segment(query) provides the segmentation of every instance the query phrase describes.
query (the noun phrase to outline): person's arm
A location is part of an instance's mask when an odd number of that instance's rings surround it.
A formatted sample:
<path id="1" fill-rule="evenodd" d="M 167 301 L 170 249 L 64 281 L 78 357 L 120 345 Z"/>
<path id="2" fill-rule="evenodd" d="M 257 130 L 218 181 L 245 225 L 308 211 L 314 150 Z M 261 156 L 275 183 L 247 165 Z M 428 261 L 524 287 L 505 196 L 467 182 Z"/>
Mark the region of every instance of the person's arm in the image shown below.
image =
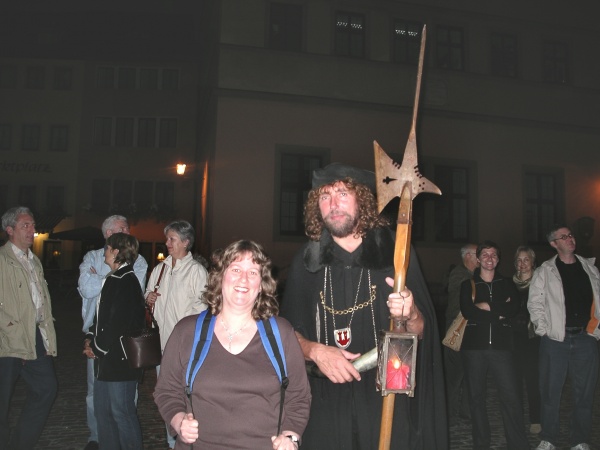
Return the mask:
<path id="1" fill-rule="evenodd" d="M 190 289 L 190 293 L 187 297 L 189 301 L 185 312 L 185 316 L 199 313 L 206 309 L 207 305 L 202 300 L 202 295 L 206 288 L 207 280 L 207 270 L 199 263 L 194 263 L 190 274 L 191 278 Z"/>
<path id="2" fill-rule="evenodd" d="M 80 274 L 78 281 L 78 290 L 81 296 L 85 299 L 93 299 L 99 296 L 102 288 L 102 283 L 104 276 L 99 273 L 100 272 L 99 268 L 94 266 L 94 251 L 90 251 L 85 255 L 83 260 L 79 267 Z"/>
<path id="3" fill-rule="evenodd" d="M 394 320 L 394 331 L 403 331 L 402 327 L 405 322 L 406 325 L 406 332 L 417 334 L 421 338 L 423 334 L 424 324 L 424 320 L 422 315 L 414 301 L 412 293 L 409 289 L 405 289 L 399 293 L 392 293 L 388 296 L 387 305 L 390 311 L 390 315 Z M 389 286 L 393 288 L 394 282 L 392 277 L 387 277 L 386 281 Z"/>
<path id="4" fill-rule="evenodd" d="M 496 317 L 503 318 L 513 318 L 518 314 L 521 304 L 521 300 L 518 292 L 512 280 L 504 279 L 503 282 L 505 289 L 506 300 L 502 301 L 495 301 L 490 304 L 490 310 Z"/>
<path id="5" fill-rule="evenodd" d="M 139 281 L 142 292 L 144 291 L 146 284 L 146 278 L 147 274 L 148 264 L 144 257 L 142 255 L 138 255 L 133 267 L 135 275 Z"/>
<path id="6" fill-rule="evenodd" d="M 308 340 L 296 331 L 296 335 L 305 360 L 311 361 L 315 363 L 323 374 L 331 381 L 335 383 L 343 383 L 362 379 L 359 373 L 350 362 L 360 356 L 360 354 L 351 353 L 345 350 Z"/>
<path id="7" fill-rule="evenodd" d="M 536 334 L 542 336 L 546 334 L 547 325 L 546 318 L 546 303 L 545 296 L 546 274 L 544 269 L 540 266 L 534 273 L 530 284 L 528 301 L 527 306 L 530 313 L 530 319 L 534 326 Z"/>
<path id="8" fill-rule="evenodd" d="M 460 299 L 460 305 L 463 316 L 469 321 L 482 322 L 489 322 L 492 320 L 493 316 L 490 311 L 490 306 L 488 302 L 482 302 L 474 303 L 472 296 L 473 294 L 473 289 L 471 280 L 466 280 L 461 284 Z M 477 296 L 475 298 L 477 301 Z"/>

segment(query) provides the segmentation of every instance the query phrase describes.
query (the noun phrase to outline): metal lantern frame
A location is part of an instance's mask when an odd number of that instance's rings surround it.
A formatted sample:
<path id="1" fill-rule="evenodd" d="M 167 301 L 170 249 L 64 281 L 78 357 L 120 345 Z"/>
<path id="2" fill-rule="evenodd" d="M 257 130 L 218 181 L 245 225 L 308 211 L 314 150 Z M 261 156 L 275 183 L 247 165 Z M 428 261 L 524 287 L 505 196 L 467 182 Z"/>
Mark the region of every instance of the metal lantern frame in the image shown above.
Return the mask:
<path id="1" fill-rule="evenodd" d="M 418 339 L 418 335 L 413 333 L 402 333 L 390 331 L 382 331 L 379 340 L 377 384 L 377 388 L 381 391 L 383 397 L 392 394 L 406 394 L 410 397 L 414 397 L 414 392 L 416 385 L 416 366 Z M 398 362 L 402 365 L 408 366 L 409 373 L 406 378 L 407 382 L 405 388 L 396 389 L 392 388 L 388 388 L 388 364 Z"/>

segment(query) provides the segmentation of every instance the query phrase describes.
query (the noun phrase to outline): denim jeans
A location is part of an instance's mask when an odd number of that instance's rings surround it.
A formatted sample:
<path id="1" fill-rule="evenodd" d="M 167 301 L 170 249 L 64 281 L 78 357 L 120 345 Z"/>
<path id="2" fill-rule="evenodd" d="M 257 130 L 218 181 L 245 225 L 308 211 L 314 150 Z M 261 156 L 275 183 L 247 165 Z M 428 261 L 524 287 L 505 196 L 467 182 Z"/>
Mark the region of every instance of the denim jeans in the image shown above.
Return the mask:
<path id="1" fill-rule="evenodd" d="M 94 383 L 94 407 L 98 428 L 98 441 L 101 450 L 112 450 L 116 449 L 127 450 L 142 450 L 142 435 L 135 402 L 135 397 L 137 381 L 101 381 L 96 379 Z"/>
<path id="2" fill-rule="evenodd" d="M 87 422 L 90 434 L 88 441 L 94 441 L 98 442 L 98 432 L 97 423 L 94 412 L 94 382 L 95 378 L 94 373 L 94 359 L 87 359 L 87 393 L 86 397 L 87 413 Z"/>
<path id="3" fill-rule="evenodd" d="M 508 449 L 515 450 L 530 449 L 526 436 L 521 399 L 513 354 L 509 351 L 487 349 L 489 350 L 461 350 L 470 399 L 473 445 L 473 449 L 489 449 L 491 444 L 491 435 L 486 405 L 487 395 L 487 380 L 488 372 L 491 374 L 497 388 L 505 434 Z"/>
<path id="4" fill-rule="evenodd" d="M 562 391 L 567 375 L 571 384 L 573 396 L 573 409 L 571 415 L 569 442 L 573 446 L 582 443 L 590 443 L 592 420 L 592 409 L 594 398 L 594 392 L 598 376 L 599 364 L 598 344 L 595 338 L 584 333 L 572 335 L 567 334 L 563 342 L 553 340 L 545 336 L 541 337 L 540 350 L 540 389 L 542 406 L 541 411 L 541 421 L 542 431 L 539 438 L 555 444 L 559 436 L 559 413 Z"/>
<path id="5" fill-rule="evenodd" d="M 0 449 L 30 450 L 34 448 L 37 441 L 42 432 L 56 395 L 57 389 L 57 381 L 54 368 L 53 358 L 47 355 L 39 329 L 36 329 L 36 344 L 37 360 L 23 360 L 19 358 L 7 357 L 0 358 Z M 26 401 L 9 441 L 9 423 L 8 416 L 12 392 L 19 376 L 23 378 L 27 386 L 27 394 Z"/>

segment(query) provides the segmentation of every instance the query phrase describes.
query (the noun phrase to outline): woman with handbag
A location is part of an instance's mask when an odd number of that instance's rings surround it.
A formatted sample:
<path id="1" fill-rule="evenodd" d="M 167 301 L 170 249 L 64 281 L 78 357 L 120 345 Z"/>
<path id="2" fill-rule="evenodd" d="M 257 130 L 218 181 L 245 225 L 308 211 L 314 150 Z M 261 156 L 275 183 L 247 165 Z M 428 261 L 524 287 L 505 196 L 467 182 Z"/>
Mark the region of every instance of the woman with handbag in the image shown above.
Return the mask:
<path id="1" fill-rule="evenodd" d="M 475 292 L 471 280 L 465 280 L 461 286 L 460 301 L 461 311 L 467 322 L 461 348 L 461 352 L 467 385 L 469 391 L 473 442 L 473 449 L 489 449 L 491 445 L 491 436 L 486 408 L 487 386 L 487 374 L 491 374 L 497 388 L 507 447 L 512 450 L 530 449 L 525 432 L 519 385 L 517 380 L 514 356 L 513 332 L 511 319 L 517 315 L 520 307 L 520 297 L 512 280 L 497 273 L 496 268 L 500 260 L 500 250 L 494 242 L 485 241 L 477 246 L 476 254 L 480 267 L 474 271 L 473 277 Z"/>
<path id="2" fill-rule="evenodd" d="M 105 262 L 111 269 L 104 282 L 93 325 L 87 334 L 84 346 L 84 353 L 95 360 L 94 409 L 98 427 L 99 446 L 101 450 L 139 450 L 143 449 L 141 432 L 135 401 L 136 385 L 142 374 L 141 369 L 131 369 L 125 356 L 121 341 L 122 336 L 142 328 L 145 320 L 144 298 L 132 266 L 138 256 L 138 241 L 132 236 L 122 233 L 115 233 L 107 238 L 104 252 Z"/>
<path id="3" fill-rule="evenodd" d="M 308 420 L 311 396 L 302 352 L 292 326 L 284 319 L 277 317 L 276 283 L 271 274 L 271 262 L 260 245 L 250 241 L 237 241 L 213 255 L 213 263 L 204 297 L 210 308 L 199 316 L 186 317 L 176 325 L 164 353 L 161 370 L 154 396 L 161 415 L 177 435 L 176 449 L 248 449 L 296 450 Z M 265 322 L 272 325 L 272 335 L 280 336 L 276 346 L 265 344 L 264 331 Z M 280 358 L 273 362 L 272 354 L 276 348 Z M 287 377 L 287 390 L 284 382 Z"/>
<path id="4" fill-rule="evenodd" d="M 166 246 L 169 256 L 152 271 L 146 288 L 146 302 L 152 310 L 160 331 L 161 350 L 164 352 L 165 347 L 175 325 L 183 318 L 200 312 L 206 309 L 206 305 L 202 301 L 202 295 L 205 289 L 207 278 L 206 269 L 193 256 L 190 250 L 193 246 L 196 232 L 189 222 L 182 220 L 172 222 L 165 227 Z M 169 427 L 166 423 L 167 433 L 167 442 L 170 448 L 175 447 L 175 437 L 169 433 Z M 157 375 L 160 376 L 161 366 L 157 366 Z"/>

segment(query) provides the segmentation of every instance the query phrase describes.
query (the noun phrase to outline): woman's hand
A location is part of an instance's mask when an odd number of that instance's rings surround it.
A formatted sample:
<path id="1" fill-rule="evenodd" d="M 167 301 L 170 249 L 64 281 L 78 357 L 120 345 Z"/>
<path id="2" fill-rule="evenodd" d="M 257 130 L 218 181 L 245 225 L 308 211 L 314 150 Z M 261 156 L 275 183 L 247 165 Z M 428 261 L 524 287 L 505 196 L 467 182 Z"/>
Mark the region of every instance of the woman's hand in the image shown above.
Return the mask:
<path id="1" fill-rule="evenodd" d="M 176 432 L 181 441 L 187 444 L 191 444 L 195 442 L 198 438 L 199 434 L 198 427 L 198 421 L 194 419 L 193 415 L 190 413 L 180 412 L 174 416 L 171 420 L 171 426 Z"/>
<path id="2" fill-rule="evenodd" d="M 85 339 L 84 342 L 84 348 L 83 353 L 87 358 L 91 359 L 95 359 L 96 357 L 92 350 L 90 346 L 91 340 L 89 339 Z"/>
<path id="3" fill-rule="evenodd" d="M 146 297 L 146 302 L 149 306 L 153 306 L 155 303 L 157 299 L 160 294 L 156 292 L 149 292 Z"/>
<path id="4" fill-rule="evenodd" d="M 280 435 L 271 437 L 272 442 L 273 446 L 272 445 L 273 450 L 298 450 L 298 444 L 290 439 L 290 438 L 286 436 L 292 435 L 298 438 L 300 437 L 296 433 L 288 431 L 283 431 Z"/>
<path id="5" fill-rule="evenodd" d="M 388 297 L 387 305 L 390 311 L 391 316 L 395 322 L 406 323 L 406 331 L 421 336 L 423 332 L 424 324 L 423 317 L 416 305 L 414 303 L 412 292 L 406 288 L 399 293 L 392 292 Z M 394 287 L 394 280 L 390 277 L 386 277 L 386 281 L 390 287 Z M 395 328 L 401 328 L 396 326 L 395 326 Z"/>

